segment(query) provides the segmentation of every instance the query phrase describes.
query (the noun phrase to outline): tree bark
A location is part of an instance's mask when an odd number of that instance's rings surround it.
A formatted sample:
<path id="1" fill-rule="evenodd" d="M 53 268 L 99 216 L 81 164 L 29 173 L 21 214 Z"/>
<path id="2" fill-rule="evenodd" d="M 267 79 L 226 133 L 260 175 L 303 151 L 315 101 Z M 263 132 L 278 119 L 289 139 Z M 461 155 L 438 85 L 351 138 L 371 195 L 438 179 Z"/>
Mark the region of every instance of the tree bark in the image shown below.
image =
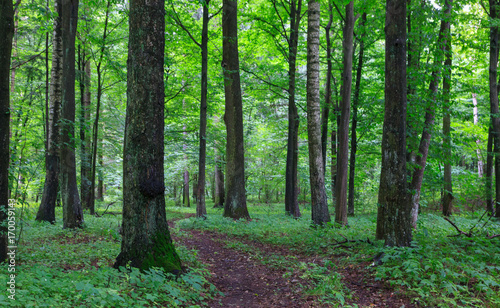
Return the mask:
<path id="1" fill-rule="evenodd" d="M 311 199 L 312 219 L 313 225 L 323 225 L 330 221 L 325 186 L 324 170 L 322 154 L 321 135 L 321 116 L 319 92 L 319 55 L 320 23 L 320 3 L 314 0 L 310 0 L 308 4 L 307 50 L 307 122 L 308 132 L 309 160 Z"/>
<path id="2" fill-rule="evenodd" d="M 480 140 L 476 139 L 477 148 L 476 151 L 478 161 L 477 165 L 478 171 L 478 177 L 482 178 L 483 176 L 484 170 L 484 166 L 481 154 L 480 145 Z M 474 125 L 478 125 L 479 120 L 478 117 L 478 111 L 476 93 L 472 93 L 473 109 L 473 120 Z"/>
<path id="3" fill-rule="evenodd" d="M 301 18 L 302 0 L 292 0 L 290 3 L 290 28 L 288 62 L 288 76 L 289 80 L 288 93 L 288 131 L 287 146 L 285 196 L 285 212 L 296 218 L 301 216 L 298 199 L 298 179 L 297 175 L 298 171 L 298 131 L 300 122 L 297 107 L 295 102 L 296 88 L 296 66 L 297 50 L 299 34 L 299 26 Z"/>
<path id="4" fill-rule="evenodd" d="M 499 204 L 500 196 L 500 129 L 499 104 L 497 75 L 499 55 L 499 30 L 498 26 L 491 25 L 490 30 L 490 55 L 489 78 L 490 105 L 491 121 L 491 132 L 493 136 L 493 145 L 495 177 L 495 193 L 496 207 L 495 216 L 500 218 L 500 202 Z M 492 20 L 498 19 L 498 6 L 500 5 L 500 1 L 496 0 L 489 0 L 490 8 L 490 16 Z"/>
<path id="5" fill-rule="evenodd" d="M 78 0 L 62 0 L 62 20 L 61 18 L 62 32 L 63 67 L 62 76 L 62 98 L 61 121 L 60 131 L 61 135 L 60 162 L 60 177 L 61 193 L 63 205 L 63 228 L 74 228 L 81 227 L 84 221 L 83 216 L 76 178 L 75 137 L 75 43 L 78 15 Z"/>
<path id="6" fill-rule="evenodd" d="M 360 44 L 360 48 L 357 68 L 356 75 L 356 81 L 354 93 L 353 104 L 352 126 L 351 129 L 351 149 L 349 163 L 349 181 L 348 204 L 347 214 L 353 217 L 355 212 L 354 203 L 354 199 L 355 187 L 354 183 L 355 177 L 355 169 L 357 146 L 357 133 L 358 111 L 360 92 L 361 81 L 363 65 L 364 49 L 364 44 L 365 28 L 367 17 L 367 12 L 363 13 L 361 23 L 360 22 L 361 33 L 359 37 Z"/>
<path id="7" fill-rule="evenodd" d="M 62 98 L 62 63 L 63 59 L 62 38 L 61 18 L 62 14 L 62 4 L 61 0 L 57 0 L 54 4 L 57 15 L 54 19 L 53 46 L 50 91 L 50 105 L 48 110 L 47 141 L 47 149 L 45 167 L 46 174 L 42 199 L 37 213 L 36 220 L 39 221 L 55 222 L 55 209 L 59 186 L 60 158 L 60 122 Z"/>
<path id="8" fill-rule="evenodd" d="M 199 168 L 197 190 L 197 196 L 196 217 L 206 217 L 205 191 L 206 171 L 206 140 L 207 118 L 207 94 L 208 86 L 207 81 L 208 77 L 208 33 L 209 11 L 209 6 L 210 0 L 206 0 L 202 2 L 203 8 L 203 19 L 201 49 L 202 58 L 201 83 L 200 121 L 200 138 L 199 142 L 200 146 L 199 153 Z"/>
<path id="9" fill-rule="evenodd" d="M 338 147 L 337 172 L 336 193 L 335 222 L 343 225 L 347 225 L 347 190 L 348 172 L 349 150 L 349 132 L 350 106 L 352 86 L 352 73 L 353 51 L 353 35 L 355 19 L 354 18 L 354 2 L 352 1 L 346 5 L 346 18 L 343 31 L 343 67 L 341 93 L 342 98 L 341 105 L 341 111 L 338 138 L 339 142 Z"/>
<path id="10" fill-rule="evenodd" d="M 321 124 L 321 135 L 322 151 L 324 171 L 326 174 L 326 164 L 328 137 L 328 126 L 330 110 L 332 103 L 331 97 L 332 95 L 331 83 L 332 81 L 332 59 L 331 42 L 330 33 L 331 27 L 333 20 L 333 16 L 332 5 L 333 4 L 329 3 L 329 20 L 327 26 L 325 27 L 326 43 L 327 43 L 326 47 L 327 69 L 326 75 L 325 94 L 325 101 L 324 105 L 322 109 Z"/>
<path id="11" fill-rule="evenodd" d="M 451 36 L 449 32 L 447 32 L 448 37 L 446 43 L 448 44 L 445 56 L 443 84 L 443 94 L 444 98 L 443 107 L 443 146 L 444 168 L 444 192 L 442 200 L 442 212 L 444 216 L 451 216 L 452 212 L 452 204 L 453 198 L 452 184 L 451 159 L 452 155 L 451 146 L 451 118 L 450 111 L 451 101 L 450 97 L 451 91 L 451 73 L 452 61 Z"/>
<path id="12" fill-rule="evenodd" d="M 121 252 L 117 257 L 114 267 L 126 266 L 130 262 L 131 266 L 145 270 L 154 267 L 163 268 L 166 272 L 180 273 L 181 263 L 172 242 L 166 218 L 164 190 L 164 102 L 165 98 L 163 81 L 165 39 L 164 0 L 132 0 L 130 4 L 129 23 L 129 42 L 127 72 L 127 115 L 126 113 L 123 172 L 123 211 Z"/>
<path id="13" fill-rule="evenodd" d="M 91 101 L 90 82 L 91 74 L 90 61 L 87 57 L 85 47 L 83 51 L 79 51 L 79 68 L 82 72 L 79 79 L 81 100 L 80 119 L 80 141 L 81 139 L 80 156 L 81 161 L 80 166 L 81 180 L 80 187 L 80 191 L 83 209 L 89 210 L 91 215 L 94 215 L 93 207 L 91 208 L 92 203 L 91 182 L 92 169 L 91 156 L 91 145 L 90 136 L 87 132 L 88 124 L 90 120 L 90 107 Z"/>
<path id="14" fill-rule="evenodd" d="M 448 34 L 450 31 L 450 23 L 451 9 L 453 0 L 445 0 L 444 13 L 444 19 L 442 20 L 438 38 L 438 49 L 436 52 L 435 61 L 434 61 L 436 69 L 432 72 L 431 81 L 429 87 L 430 96 L 430 101 L 426 109 L 424 127 L 421 137 L 417 158 L 415 159 L 416 167 L 413 173 L 410 188 L 413 193 L 411 202 L 412 204 L 412 225 L 414 229 L 416 227 L 418 216 L 421 188 L 428 154 L 432 131 L 434 125 L 440 72 L 443 63 L 444 55 L 447 51 L 447 46 Z"/>
<path id="15" fill-rule="evenodd" d="M 492 186 L 493 164 L 494 159 L 493 152 L 493 138 L 492 129 L 490 125 L 488 132 L 487 153 L 486 173 L 485 188 L 486 209 L 492 216 L 494 213 L 494 206 L 492 192 Z"/>
<path id="16" fill-rule="evenodd" d="M 7 210 L 9 202 L 9 183 L 9 163 L 10 157 L 9 152 L 10 130 L 10 103 L 9 80 L 11 62 L 12 44 L 14 29 L 14 17 L 13 2 L 10 0 L 0 0 L 0 33 L 3 33 L 0 36 L 0 225 L 0 263 L 2 263 L 7 259 L 8 245 L 9 247 L 7 230 Z"/>
<path id="17" fill-rule="evenodd" d="M 224 74 L 225 102 L 225 113 L 224 118 L 226 126 L 227 135 L 226 150 L 226 193 L 224 211 L 224 217 L 230 217 L 234 219 L 244 218 L 249 219 L 249 215 L 246 202 L 245 177 L 244 143 L 243 136 L 243 117 L 242 102 L 239 69 L 237 26 L 237 0 L 223 0 L 223 13 L 222 22 L 223 34 L 223 57 L 222 66 Z"/>
<path id="18" fill-rule="evenodd" d="M 406 113 L 407 95 L 406 72 L 406 0 L 386 0 L 386 13 L 385 32 L 386 36 L 385 53 L 385 110 L 382 141 L 382 162 L 378 200 L 378 208 L 376 238 L 385 240 L 385 246 L 409 246 L 412 240 L 411 217 L 411 206 L 407 189 L 406 168 Z"/>

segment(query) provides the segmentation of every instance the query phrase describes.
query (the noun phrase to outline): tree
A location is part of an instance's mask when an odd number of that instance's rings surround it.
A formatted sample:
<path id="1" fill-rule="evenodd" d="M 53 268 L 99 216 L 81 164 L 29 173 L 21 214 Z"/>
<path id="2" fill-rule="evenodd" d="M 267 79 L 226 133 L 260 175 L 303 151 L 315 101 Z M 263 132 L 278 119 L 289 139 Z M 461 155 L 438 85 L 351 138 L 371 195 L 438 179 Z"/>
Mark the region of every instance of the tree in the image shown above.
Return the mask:
<path id="1" fill-rule="evenodd" d="M 179 272 L 181 264 L 172 242 L 166 218 L 164 191 L 164 103 L 165 99 L 163 78 L 165 41 L 164 0 L 147 1 L 143 0 L 130 1 L 129 28 L 129 42 L 127 70 L 127 109 L 123 158 L 123 211 L 121 252 L 117 257 L 114 267 L 126 266 L 130 261 L 130 265 L 144 270 L 153 267 L 163 268 L 167 272 Z"/>
<path id="2" fill-rule="evenodd" d="M 358 113 L 358 109 L 360 97 L 360 93 L 364 56 L 364 44 L 365 28 L 367 16 L 366 12 L 362 14 L 362 18 L 360 26 L 362 30 L 359 39 L 359 43 L 360 49 L 358 59 L 358 63 L 356 71 L 356 81 L 353 100 L 353 112 L 352 116 L 351 139 L 351 147 L 349 163 L 349 178 L 348 205 L 347 214 L 353 216 L 354 214 L 354 197 L 355 187 L 354 183 L 355 175 L 355 169 L 357 146 L 357 133 Z"/>
<path id="3" fill-rule="evenodd" d="M 450 99 L 451 91 L 451 69 L 452 63 L 451 34 L 448 30 L 447 37 L 447 51 L 445 57 L 445 62 L 443 84 L 443 94 L 444 98 L 443 107 L 443 145 L 444 167 L 444 191 L 442 201 L 442 212 L 444 216 L 450 216 L 452 207 L 453 196 L 452 185 L 452 170 L 451 159 L 452 155 L 451 146 L 451 116 L 450 112 L 451 98 Z"/>
<path id="4" fill-rule="evenodd" d="M 55 207 L 59 187 L 60 157 L 60 120 L 62 93 L 62 68 L 63 64 L 62 33 L 61 23 L 62 9 L 62 1 L 55 1 L 55 10 L 58 16 L 54 18 L 53 45 L 50 92 L 50 105 L 48 110 L 46 135 L 47 151 L 45 158 L 45 180 L 43 193 L 41 202 L 37 213 L 36 220 L 41 221 L 55 222 Z"/>
<path id="5" fill-rule="evenodd" d="M 72 228 L 81 227 L 83 223 L 83 216 L 77 184 L 76 177 L 75 136 L 75 43 L 78 15 L 78 0 L 62 0 L 62 13 L 61 17 L 62 35 L 62 49 L 63 53 L 62 70 L 62 101 L 60 131 L 61 136 L 60 161 L 60 177 L 61 193 L 63 205 L 63 228 Z"/>
<path id="6" fill-rule="evenodd" d="M 434 62 L 435 67 L 431 75 L 431 80 L 429 86 L 430 99 L 426 106 L 424 126 L 418 150 L 418 154 L 415 160 L 416 166 L 415 170 L 413 172 L 410 188 L 413 192 L 412 201 L 412 225 L 415 229 L 417 223 L 422 183 L 428 155 L 432 132 L 435 119 L 435 114 L 438 96 L 438 90 L 440 75 L 445 53 L 447 52 L 447 46 L 448 34 L 450 31 L 450 20 L 452 1 L 454 0 L 446 0 L 443 10 L 444 12 L 444 16 L 441 22 L 441 25 L 437 42 L 438 47 L 436 51 Z"/>
<path id="7" fill-rule="evenodd" d="M 412 231 L 410 221 L 411 207 L 407 190 L 406 169 L 406 111 L 407 95 L 406 72 L 406 0 L 386 0 L 386 19 L 385 32 L 386 36 L 385 53 L 385 108 L 382 141 L 382 162 L 378 200 L 378 208 L 376 238 L 385 240 L 385 246 L 409 246 L 412 239 Z"/>
<path id="8" fill-rule="evenodd" d="M 7 259 L 7 248 L 8 244 L 7 237 L 7 215 L 9 183 L 9 161 L 10 157 L 9 153 L 10 123 L 10 96 L 9 81 L 11 61 L 12 43 L 14 28 L 14 12 L 12 0 L 0 0 L 0 33 L 3 33 L 0 37 L 0 225 L 0 264 Z"/>
<path id="9" fill-rule="evenodd" d="M 244 144 L 243 135 L 243 120 L 242 101 L 239 70 L 239 65 L 237 27 L 237 0 L 223 0 L 223 21 L 222 25 L 223 31 L 223 55 L 222 66 L 224 74 L 225 102 L 225 112 L 224 119 L 226 126 L 227 137 L 226 148 L 226 193 L 224 211 L 224 216 L 236 219 L 243 218 L 249 219 L 250 218 L 247 208 L 246 201 L 245 178 Z"/>
<path id="10" fill-rule="evenodd" d="M 311 195 L 312 222 L 316 225 L 323 225 L 330 221 L 325 186 L 324 168 L 322 155 L 321 132 L 321 115 L 319 91 L 319 54 L 320 22 L 320 3 L 314 0 L 310 0 L 308 4 L 307 50 L 307 124 L 308 132 L 310 183 Z"/>
<path id="11" fill-rule="evenodd" d="M 490 133 L 493 137 L 494 168 L 495 172 L 495 177 L 496 207 L 495 216 L 500 218 L 500 136 L 500 119 L 498 83 L 497 79 L 498 77 L 498 68 L 499 52 L 500 48 L 499 43 L 499 27 L 495 24 L 490 25 L 490 54 L 489 77 L 490 110 L 491 116 L 491 126 Z M 492 20 L 496 20 L 499 16 L 498 11 L 500 5 L 500 1 L 496 0 L 489 0 L 490 10 L 490 16 Z"/>
<path id="12" fill-rule="evenodd" d="M 294 217 L 300 217 L 301 215 L 298 200 L 298 181 L 297 177 L 298 155 L 298 133 L 300 121 L 295 100 L 296 89 L 296 64 L 299 34 L 299 25 L 301 20 L 302 0 L 292 0 L 290 3 L 290 26 L 288 42 L 288 119 L 288 126 L 287 149 L 286 163 L 285 182 L 285 211 Z M 276 12 L 278 12 L 275 5 Z"/>
<path id="13" fill-rule="evenodd" d="M 343 32 L 343 67 L 341 93 L 342 98 L 340 107 L 341 111 L 338 136 L 338 150 L 336 192 L 335 222 L 343 225 L 347 225 L 347 193 L 349 150 L 349 131 L 350 109 L 352 82 L 352 74 L 354 25 L 355 21 L 354 14 L 354 2 L 350 1 L 346 6 L 346 14 Z"/>

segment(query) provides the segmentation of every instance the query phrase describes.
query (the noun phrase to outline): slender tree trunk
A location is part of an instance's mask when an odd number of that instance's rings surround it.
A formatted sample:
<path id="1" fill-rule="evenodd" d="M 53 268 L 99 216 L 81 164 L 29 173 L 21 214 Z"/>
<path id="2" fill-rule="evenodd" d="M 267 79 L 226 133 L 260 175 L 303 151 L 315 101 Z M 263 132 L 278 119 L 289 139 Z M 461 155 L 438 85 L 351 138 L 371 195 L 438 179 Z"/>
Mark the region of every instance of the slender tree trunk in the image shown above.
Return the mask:
<path id="1" fill-rule="evenodd" d="M 442 212 L 444 216 L 451 216 L 452 212 L 452 204 L 453 198 L 452 184 L 451 159 L 452 155 L 451 146 L 451 117 L 450 112 L 451 100 L 450 96 L 451 88 L 451 71 L 452 61 L 451 36 L 448 31 L 447 45 L 447 51 L 445 55 L 445 61 L 443 81 L 443 94 L 444 98 L 443 107 L 443 145 L 444 167 L 444 192 L 442 200 Z"/>
<path id="2" fill-rule="evenodd" d="M 413 193 L 412 200 L 412 225 L 415 229 L 418 218 L 418 216 L 421 188 L 428 154 L 432 131 L 434 125 L 440 72 L 443 63 L 444 55 L 447 51 L 447 46 L 448 34 L 450 31 L 450 18 L 451 14 L 452 0 L 446 0 L 444 8 L 444 19 L 442 20 L 438 38 L 438 49 L 436 52 L 435 60 L 434 62 L 437 68 L 432 72 L 431 81 L 429 86 L 430 98 L 430 102 L 426 109 L 424 127 L 421 138 L 417 157 L 416 158 L 416 168 L 413 173 L 410 188 Z"/>
<path id="3" fill-rule="evenodd" d="M 331 78 L 333 79 L 334 87 L 335 99 L 332 105 L 334 118 L 334 123 L 332 123 L 331 142 L 331 179 L 332 199 L 332 203 L 335 204 L 336 202 L 336 194 L 337 172 L 337 158 L 338 140 L 338 136 L 337 132 L 339 131 L 340 117 L 338 98 L 339 96 L 338 89 L 335 78 Z"/>
<path id="4" fill-rule="evenodd" d="M 478 170 L 478 177 L 483 178 L 484 166 L 481 154 L 480 145 L 480 140 L 476 139 L 477 148 L 476 151 L 478 162 L 477 166 Z M 476 93 L 472 93 L 473 109 L 473 117 L 474 125 L 478 125 L 479 120 L 478 117 L 478 111 Z"/>
<path id="5" fill-rule="evenodd" d="M 242 101 L 239 70 L 238 41 L 237 32 L 238 28 L 237 23 L 237 0 L 223 0 L 223 57 L 222 66 L 224 73 L 225 103 L 225 113 L 224 118 L 226 126 L 227 135 L 226 150 L 226 193 L 224 211 L 224 216 L 236 219 L 243 218 L 250 219 L 246 203 L 245 176 L 245 168 L 243 130 L 243 120 Z"/>
<path id="6" fill-rule="evenodd" d="M 314 0 L 310 0 L 308 6 L 307 48 L 307 120 L 308 134 L 309 156 L 310 182 L 311 196 L 312 221 L 314 225 L 323 225 L 330 221 L 325 187 L 324 168 L 322 155 L 321 134 L 321 123 L 320 119 L 321 115 L 319 92 L 319 54 L 320 22 L 320 3 Z"/>
<path id="7" fill-rule="evenodd" d="M 90 118 L 90 105 L 91 101 L 90 82 L 91 74 L 90 61 L 86 58 L 87 56 L 85 50 L 81 53 L 79 47 L 79 52 L 80 62 L 79 60 L 80 69 L 83 73 L 81 74 L 80 81 L 81 108 L 80 113 L 80 134 L 81 146 L 80 150 L 81 166 L 81 176 L 80 191 L 82 203 L 82 207 L 89 210 L 91 215 L 93 215 L 93 206 L 91 210 L 92 201 L 91 184 L 92 167 L 91 160 L 91 149 L 90 136 L 87 132 L 87 128 Z"/>
<path id="8" fill-rule="evenodd" d="M 360 96 L 360 90 L 362 73 L 364 52 L 364 44 L 365 28 L 367 17 L 367 12 L 363 13 L 361 23 L 360 22 L 361 33 L 359 38 L 360 42 L 360 49 L 357 68 L 356 75 L 356 81 L 354 93 L 353 104 L 352 126 L 351 129 L 351 149 L 349 163 L 349 184 L 348 207 L 347 214 L 353 217 L 355 212 L 354 205 L 354 199 L 355 187 L 354 183 L 355 177 L 355 169 L 357 146 L 357 136 L 356 129 L 357 131 L 358 113 L 358 108 Z"/>
<path id="9" fill-rule="evenodd" d="M 210 0 L 207 0 L 203 2 L 203 15 L 202 38 L 201 48 L 202 58 L 201 85 L 200 121 L 200 138 L 199 161 L 199 168 L 197 190 L 197 198 L 196 217 L 204 217 L 207 215 L 205 202 L 206 162 L 206 140 L 207 118 L 207 89 L 208 61 L 208 33 L 209 11 L 209 4 Z"/>
<path id="10" fill-rule="evenodd" d="M 62 5 L 61 0 L 57 0 L 54 5 L 57 15 L 54 19 L 53 46 L 51 75 L 50 90 L 50 104 L 47 116 L 48 121 L 47 130 L 47 149 L 45 167 L 46 170 L 44 188 L 41 202 L 37 213 L 36 220 L 41 221 L 55 222 L 55 211 L 56 201 L 58 197 L 59 185 L 60 156 L 60 131 L 59 133 L 62 95 L 62 63 L 63 59 L 62 38 L 61 18 L 62 12 Z"/>
<path id="11" fill-rule="evenodd" d="M 492 192 L 492 186 L 493 164 L 494 159 L 493 152 L 493 137 L 491 125 L 488 131 L 487 153 L 486 176 L 485 182 L 486 190 L 485 188 L 486 198 L 486 209 L 492 216 L 494 213 L 494 206 Z"/>
<path id="12" fill-rule="evenodd" d="M 301 216 L 298 200 L 298 180 L 297 176 L 298 156 L 298 141 L 299 117 L 297 107 L 295 102 L 296 74 L 296 61 L 299 32 L 298 30 L 301 18 L 301 14 L 302 0 L 292 0 L 290 3 L 290 28 L 288 69 L 289 81 L 288 94 L 288 128 L 287 151 L 286 168 L 285 199 L 285 212 L 296 218 Z"/>
<path id="13" fill-rule="evenodd" d="M 9 172 L 9 161 L 10 157 L 9 152 L 10 130 L 10 103 L 9 78 L 11 62 L 12 42 L 14 30 L 14 17 L 13 2 L 10 0 L 0 0 L 0 36 L 0 263 L 2 263 L 7 259 L 8 247 L 9 246 L 7 232 L 7 213 L 9 194 L 8 176 Z"/>
<path id="14" fill-rule="evenodd" d="M 346 5 L 346 18 L 343 33 L 343 67 L 341 93 L 342 98 L 341 105 L 341 112 L 338 138 L 339 142 L 337 166 L 336 198 L 335 217 L 335 222 L 343 225 L 347 225 L 347 189 L 348 171 L 349 149 L 349 131 L 350 107 L 352 84 L 353 41 L 354 21 L 354 2 L 352 1 Z"/>
<path id="15" fill-rule="evenodd" d="M 62 0 L 62 45 L 63 55 L 62 90 L 61 135 L 60 162 L 61 188 L 61 192 L 63 204 L 63 228 L 72 228 L 81 227 L 83 223 L 83 214 L 77 185 L 76 176 L 75 141 L 75 43 L 78 15 L 78 0 Z"/>
<path id="16" fill-rule="evenodd" d="M 499 55 L 499 31 L 498 26 L 490 26 L 490 63 L 489 72 L 490 102 L 491 124 L 493 139 L 493 150 L 495 161 L 494 160 L 495 180 L 495 193 L 496 207 L 495 216 L 500 218 L 500 129 L 499 104 L 497 75 Z M 498 6 L 500 5 L 500 1 L 496 0 L 489 0 L 490 8 L 490 16 L 493 21 L 498 17 Z"/>
<path id="17" fill-rule="evenodd" d="M 382 141 L 382 164 L 379 189 L 376 239 L 385 239 L 385 246 L 409 246 L 412 240 L 411 217 L 411 206 L 407 189 L 406 156 L 406 111 L 407 99 L 406 64 L 406 0 L 386 0 L 386 15 L 385 32 L 386 36 L 385 51 L 385 110 Z"/>
<path id="18" fill-rule="evenodd" d="M 329 3 L 329 20 L 327 26 L 325 27 L 326 41 L 327 45 L 326 46 L 327 68 L 326 76 L 325 93 L 325 102 L 322 110 L 321 123 L 321 131 L 322 153 L 323 159 L 324 171 L 326 174 L 326 163 L 328 139 L 328 127 L 330 108 L 332 104 L 331 98 L 332 94 L 331 84 L 332 80 L 332 57 L 331 44 L 330 33 L 331 27 L 333 20 L 333 16 L 332 5 L 333 4 Z"/>
<path id="19" fill-rule="evenodd" d="M 123 172 L 123 215 L 122 228 L 123 234 L 120 254 L 117 257 L 114 267 L 130 265 L 144 270 L 154 267 L 161 267 L 167 272 L 180 274 L 181 264 L 172 242 L 166 218 L 164 190 L 164 84 L 163 75 L 164 71 L 165 17 L 164 0 L 134 0 L 130 2 L 129 25 L 129 42 L 127 72 L 127 111 L 125 129 Z"/>

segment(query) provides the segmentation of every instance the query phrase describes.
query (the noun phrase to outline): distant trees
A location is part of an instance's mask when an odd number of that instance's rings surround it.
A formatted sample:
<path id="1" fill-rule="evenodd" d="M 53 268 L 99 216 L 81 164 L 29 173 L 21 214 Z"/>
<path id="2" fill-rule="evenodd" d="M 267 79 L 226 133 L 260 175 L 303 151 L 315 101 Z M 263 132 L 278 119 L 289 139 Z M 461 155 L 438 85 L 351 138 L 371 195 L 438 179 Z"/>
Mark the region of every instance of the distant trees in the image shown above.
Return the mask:
<path id="1" fill-rule="evenodd" d="M 10 123 L 10 94 L 9 83 L 12 46 L 12 42 L 14 31 L 14 15 L 13 2 L 10 0 L 0 0 L 0 36 L 0 263 L 7 259 L 7 215 L 9 183 L 9 164 L 10 158 L 9 153 Z"/>
<path id="2" fill-rule="evenodd" d="M 130 31 L 127 72 L 127 113 L 125 127 L 125 136 L 123 156 L 123 211 L 121 252 L 117 257 L 114 267 L 126 266 L 130 262 L 131 266 L 143 269 L 154 267 L 161 267 L 167 272 L 180 272 L 180 260 L 174 248 L 166 219 L 164 192 L 164 102 L 165 98 L 163 77 L 165 40 L 164 0 L 135 0 L 130 2 L 129 27 Z"/>
<path id="3" fill-rule="evenodd" d="M 238 40 L 237 33 L 238 29 L 237 22 L 237 0 L 223 0 L 223 7 L 222 27 L 223 31 L 223 50 L 222 67 L 224 75 L 225 103 L 225 112 L 224 119 L 226 126 L 227 137 L 226 146 L 226 194 L 224 208 L 224 216 L 236 219 L 250 217 L 247 208 L 246 201 L 245 178 L 244 144 L 243 135 L 243 111 L 239 70 Z"/>
<path id="4" fill-rule="evenodd" d="M 406 109 L 407 99 L 406 66 L 406 0 L 386 0 L 386 19 L 385 32 L 386 36 L 385 55 L 385 109 L 382 140 L 382 162 L 378 200 L 378 206 L 376 238 L 385 241 L 385 245 L 392 246 L 409 246 L 412 239 L 412 231 L 410 221 L 411 206 L 407 187 L 406 156 Z"/>

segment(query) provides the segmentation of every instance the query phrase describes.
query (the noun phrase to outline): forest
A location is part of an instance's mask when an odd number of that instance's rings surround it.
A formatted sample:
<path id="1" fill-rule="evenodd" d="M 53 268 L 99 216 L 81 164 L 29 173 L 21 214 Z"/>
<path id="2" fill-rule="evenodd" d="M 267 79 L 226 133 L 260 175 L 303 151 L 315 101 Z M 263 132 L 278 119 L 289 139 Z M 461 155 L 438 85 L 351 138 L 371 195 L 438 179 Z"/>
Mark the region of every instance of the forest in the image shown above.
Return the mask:
<path id="1" fill-rule="evenodd" d="M 0 306 L 11 307 L 500 307 L 500 161 L 499 54 L 500 0 L 130 0 L 0 0 L 0 285 Z"/>

